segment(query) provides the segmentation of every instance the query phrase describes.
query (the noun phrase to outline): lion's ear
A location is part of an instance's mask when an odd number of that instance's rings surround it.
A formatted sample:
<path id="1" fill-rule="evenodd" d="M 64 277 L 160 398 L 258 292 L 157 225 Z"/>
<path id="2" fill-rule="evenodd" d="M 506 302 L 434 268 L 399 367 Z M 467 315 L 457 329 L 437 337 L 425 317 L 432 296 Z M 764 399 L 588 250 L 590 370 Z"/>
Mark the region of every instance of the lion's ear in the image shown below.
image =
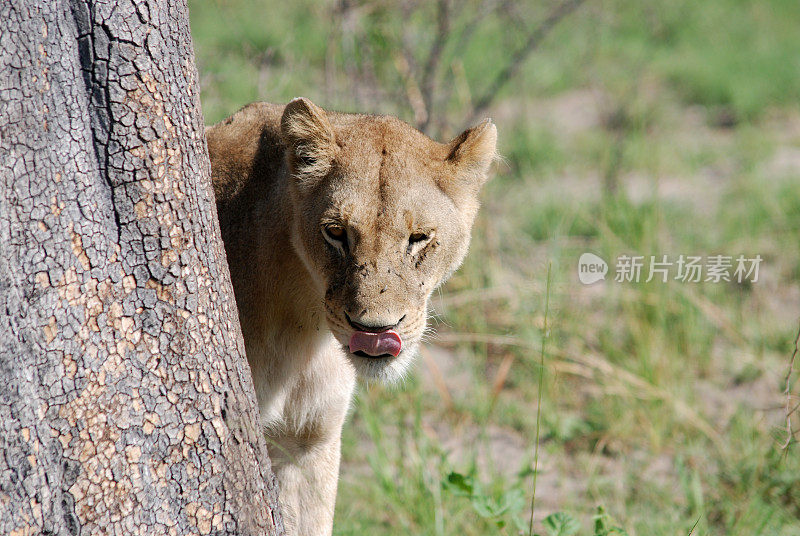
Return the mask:
<path id="1" fill-rule="evenodd" d="M 463 132 L 448 144 L 448 154 L 446 161 L 453 167 L 454 175 L 450 180 L 454 182 L 453 186 L 462 188 L 466 187 L 470 191 L 475 194 L 487 180 L 489 167 L 497 157 L 496 149 L 497 131 L 495 126 L 490 119 L 485 119 L 482 123 Z"/>
<path id="2" fill-rule="evenodd" d="M 329 170 L 336 153 L 336 144 L 334 131 L 328 119 L 326 112 L 306 98 L 295 98 L 285 107 L 281 120 L 281 131 L 283 139 L 287 147 L 287 158 L 292 174 L 300 180 L 305 181 L 323 177 Z"/>

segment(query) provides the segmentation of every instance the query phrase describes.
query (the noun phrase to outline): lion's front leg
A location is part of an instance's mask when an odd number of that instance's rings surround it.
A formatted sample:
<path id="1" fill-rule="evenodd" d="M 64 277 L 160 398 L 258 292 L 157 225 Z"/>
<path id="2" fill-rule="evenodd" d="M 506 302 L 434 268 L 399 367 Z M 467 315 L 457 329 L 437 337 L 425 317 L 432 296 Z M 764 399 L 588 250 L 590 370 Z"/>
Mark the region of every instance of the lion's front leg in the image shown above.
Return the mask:
<path id="1" fill-rule="evenodd" d="M 288 536 L 324 536 L 331 535 L 339 469 L 341 440 L 338 433 L 335 438 L 313 442 L 306 442 L 292 438 L 284 438 L 276 439 L 270 453 L 279 485 L 279 497 Z"/>

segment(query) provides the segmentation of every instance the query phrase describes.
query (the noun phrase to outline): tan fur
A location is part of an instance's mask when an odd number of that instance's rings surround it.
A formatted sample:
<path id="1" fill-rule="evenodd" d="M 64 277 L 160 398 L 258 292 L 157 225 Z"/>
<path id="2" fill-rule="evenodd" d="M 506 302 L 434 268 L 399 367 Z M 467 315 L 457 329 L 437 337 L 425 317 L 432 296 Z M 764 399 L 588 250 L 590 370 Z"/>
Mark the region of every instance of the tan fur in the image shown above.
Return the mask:
<path id="1" fill-rule="evenodd" d="M 495 154 L 496 128 L 488 121 L 465 132 L 448 144 L 436 143 L 395 117 L 345 114 L 324 111 L 306 99 L 295 99 L 285 107 L 266 103 L 253 103 L 207 131 L 217 206 L 246 347 L 276 474 L 289 535 L 317 536 L 331 533 L 339 464 L 341 431 L 357 376 L 391 382 L 401 378 L 410 363 L 425 329 L 429 295 L 459 266 L 467 251 L 471 227 L 478 208 L 478 193 Z M 368 358 L 351 354 L 347 346 L 353 330 L 344 314 L 356 323 L 374 326 L 395 325 L 404 347 L 397 357 Z M 347 230 L 346 244 L 333 243 L 323 237 L 323 226 L 336 224 Z M 430 240 L 409 244 L 410 235 L 422 232 Z"/>

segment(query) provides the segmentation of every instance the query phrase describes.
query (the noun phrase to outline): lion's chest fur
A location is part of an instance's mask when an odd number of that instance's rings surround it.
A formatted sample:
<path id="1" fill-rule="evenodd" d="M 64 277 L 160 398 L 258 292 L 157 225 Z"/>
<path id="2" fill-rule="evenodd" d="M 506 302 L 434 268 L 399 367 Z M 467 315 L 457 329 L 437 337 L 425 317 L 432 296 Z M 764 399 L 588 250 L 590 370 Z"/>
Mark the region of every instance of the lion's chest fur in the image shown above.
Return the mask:
<path id="1" fill-rule="evenodd" d="M 328 440 L 339 433 L 349 405 L 355 383 L 355 373 L 338 344 L 326 329 L 298 329 L 294 331 L 281 333 L 274 332 L 247 346 L 247 353 L 257 392 L 262 423 L 271 438 L 280 443 L 282 438 L 290 438 L 311 446 L 315 442 Z"/>

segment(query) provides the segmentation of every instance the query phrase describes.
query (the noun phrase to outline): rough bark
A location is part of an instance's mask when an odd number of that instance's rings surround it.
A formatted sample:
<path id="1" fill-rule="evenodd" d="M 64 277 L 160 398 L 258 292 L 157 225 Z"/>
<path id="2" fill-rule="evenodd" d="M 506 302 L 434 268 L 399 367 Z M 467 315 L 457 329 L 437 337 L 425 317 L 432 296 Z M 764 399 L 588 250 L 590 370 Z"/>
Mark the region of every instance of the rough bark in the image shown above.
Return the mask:
<path id="1" fill-rule="evenodd" d="M 14 1 L 0 3 L 0 320 L 0 534 L 278 534 L 283 532 L 264 439 L 258 430 L 255 398 L 246 361 L 213 201 L 186 5 L 155 0 L 61 1 Z"/>

